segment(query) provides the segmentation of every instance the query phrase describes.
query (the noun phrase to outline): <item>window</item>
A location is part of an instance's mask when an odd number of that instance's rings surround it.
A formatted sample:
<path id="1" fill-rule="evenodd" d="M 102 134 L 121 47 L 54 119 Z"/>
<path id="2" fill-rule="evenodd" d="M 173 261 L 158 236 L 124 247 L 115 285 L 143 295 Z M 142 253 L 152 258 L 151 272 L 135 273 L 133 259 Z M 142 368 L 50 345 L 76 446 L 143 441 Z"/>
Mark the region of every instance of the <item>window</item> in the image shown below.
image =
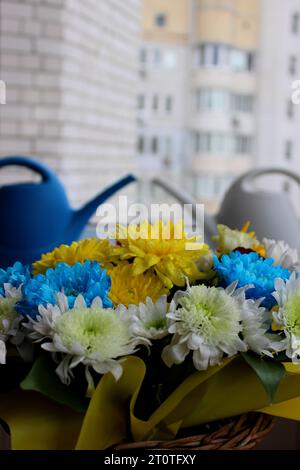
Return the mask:
<path id="1" fill-rule="evenodd" d="M 295 56 L 290 56 L 289 61 L 289 72 L 291 76 L 295 76 L 297 74 L 298 64 L 297 57 Z"/>
<path id="2" fill-rule="evenodd" d="M 202 44 L 196 48 L 196 65 L 199 66 L 216 66 L 218 63 L 218 49 L 217 45 L 211 44 Z"/>
<path id="3" fill-rule="evenodd" d="M 143 135 L 142 137 L 141 135 L 138 139 L 137 148 L 139 153 L 142 154 L 144 153 L 145 144 L 144 139 Z"/>
<path id="4" fill-rule="evenodd" d="M 208 103 L 209 101 L 209 94 L 208 94 L 206 89 L 201 89 L 203 90 L 197 90 L 195 93 L 195 108 L 198 112 L 203 110 L 207 110 L 209 107 Z"/>
<path id="5" fill-rule="evenodd" d="M 220 44 L 218 47 L 218 65 L 221 66 L 228 66 L 229 62 L 229 54 L 230 50 L 229 46 Z"/>
<path id="6" fill-rule="evenodd" d="M 159 48 L 155 48 L 154 51 L 154 64 L 159 65 L 161 62 L 161 50 Z"/>
<path id="7" fill-rule="evenodd" d="M 252 152 L 252 137 L 248 136 L 241 135 L 237 135 L 234 139 L 234 150 L 236 154 L 246 155 L 250 155 Z"/>
<path id="8" fill-rule="evenodd" d="M 159 99 L 158 95 L 154 95 L 153 98 L 152 105 L 153 111 L 157 111 L 159 107 Z"/>
<path id="9" fill-rule="evenodd" d="M 145 48 L 141 48 L 143 49 L 140 49 L 139 58 L 140 63 L 146 63 L 147 59 L 147 50 Z"/>
<path id="10" fill-rule="evenodd" d="M 141 95 L 138 96 L 138 109 L 144 109 L 145 107 L 145 96 L 141 94 Z"/>
<path id="11" fill-rule="evenodd" d="M 225 147 L 225 141 L 226 137 L 224 135 L 220 134 L 211 134 L 210 143 L 210 149 L 209 149 L 212 154 L 220 154 L 224 153 Z"/>
<path id="12" fill-rule="evenodd" d="M 244 50 L 232 49 L 231 52 L 230 58 L 230 62 L 232 69 L 238 72 L 245 71 L 253 72 L 251 71 L 253 71 L 255 67 L 255 62 L 254 53 L 245 51 Z"/>
<path id="13" fill-rule="evenodd" d="M 225 90 L 219 89 L 214 89 L 204 88 L 197 91 L 195 98 L 196 109 L 198 112 L 203 111 L 225 111 L 229 109 L 229 92 Z"/>
<path id="14" fill-rule="evenodd" d="M 287 104 L 287 116 L 289 119 L 293 119 L 294 115 L 294 106 L 292 101 L 290 100 L 292 99 L 288 99 Z"/>
<path id="15" fill-rule="evenodd" d="M 254 109 L 254 97 L 251 95 L 247 95 L 233 94 L 231 99 L 232 101 L 232 107 L 233 111 L 239 112 L 252 113 Z"/>
<path id="16" fill-rule="evenodd" d="M 171 113 L 173 106 L 173 100 L 172 96 L 168 96 L 167 95 L 165 104 L 166 110 L 169 113 Z"/>
<path id="17" fill-rule="evenodd" d="M 172 153 L 172 138 L 170 137 L 166 137 L 165 142 L 165 153 L 166 157 L 171 157 Z"/>
<path id="18" fill-rule="evenodd" d="M 231 63 L 231 67 L 236 71 L 243 71 L 248 69 L 248 57 L 246 52 L 245 51 L 237 50 L 232 50 L 231 53 L 230 61 Z"/>
<path id="19" fill-rule="evenodd" d="M 205 65 L 209 66 L 213 66 L 216 67 L 220 65 L 220 46 L 216 44 L 207 44 L 205 48 Z"/>
<path id="20" fill-rule="evenodd" d="M 226 111 L 227 108 L 228 110 L 228 96 L 229 96 L 227 92 L 223 90 L 211 90 L 210 104 L 212 112 L 213 111 Z"/>
<path id="21" fill-rule="evenodd" d="M 212 64 L 216 66 L 219 64 L 219 47 L 217 45 L 213 45 L 212 48 Z"/>
<path id="22" fill-rule="evenodd" d="M 177 63 L 177 56 L 175 51 L 169 50 L 171 51 L 165 51 L 164 56 L 163 62 L 166 69 L 173 69 L 176 67 Z"/>
<path id="23" fill-rule="evenodd" d="M 154 22 L 157 27 L 162 27 L 166 26 L 167 20 L 167 15 L 164 13 L 157 13 L 154 18 Z"/>
<path id="24" fill-rule="evenodd" d="M 291 30 L 293 34 L 298 34 L 299 32 L 299 25 L 300 17 L 299 13 L 295 13 L 292 15 Z"/>
<path id="25" fill-rule="evenodd" d="M 206 47 L 205 45 L 201 45 L 197 50 L 198 50 L 198 58 L 199 60 L 198 65 L 203 66 L 201 65 L 205 65 L 205 55 Z"/>
<path id="26" fill-rule="evenodd" d="M 194 138 L 194 142 L 195 146 L 194 144 L 195 149 L 194 149 L 196 154 L 199 153 L 200 149 L 200 137 L 199 133 L 195 133 Z"/>
<path id="27" fill-rule="evenodd" d="M 213 44 L 207 43 L 209 44 L 203 44 L 197 47 L 195 52 L 196 64 L 198 66 L 223 66 L 228 65 L 228 56 L 229 48 L 227 45 L 219 44 Z"/>
<path id="28" fill-rule="evenodd" d="M 254 54 L 250 52 L 251 53 L 247 53 L 247 70 L 250 72 L 254 71 L 255 66 L 254 61 Z"/>
<path id="29" fill-rule="evenodd" d="M 153 137 L 152 139 L 151 146 L 151 150 L 153 154 L 157 154 L 158 152 L 158 141 L 157 137 Z"/>
<path id="30" fill-rule="evenodd" d="M 219 133 L 204 132 L 196 133 L 195 142 L 195 153 L 208 153 L 214 155 L 226 154 L 229 150 L 230 146 L 230 137 L 225 134 Z"/>
<path id="31" fill-rule="evenodd" d="M 198 151 L 201 152 L 205 153 L 209 153 L 211 148 L 211 134 L 209 133 L 200 133 L 199 136 L 199 147 Z"/>
<path id="32" fill-rule="evenodd" d="M 200 46 L 196 46 L 195 48 L 194 46 L 193 56 L 193 60 L 194 68 L 197 68 L 201 66 L 201 51 Z"/>
<path id="33" fill-rule="evenodd" d="M 247 71 L 252 72 L 255 67 L 255 56 L 253 52 L 237 49 L 224 44 L 205 43 L 207 44 L 202 44 L 196 47 L 195 52 L 195 65 L 198 67 L 228 67 L 228 66 L 237 71 Z"/>
<path id="34" fill-rule="evenodd" d="M 293 142 L 291 140 L 287 140 L 285 143 L 285 148 L 284 153 L 286 160 L 291 160 L 293 156 Z"/>

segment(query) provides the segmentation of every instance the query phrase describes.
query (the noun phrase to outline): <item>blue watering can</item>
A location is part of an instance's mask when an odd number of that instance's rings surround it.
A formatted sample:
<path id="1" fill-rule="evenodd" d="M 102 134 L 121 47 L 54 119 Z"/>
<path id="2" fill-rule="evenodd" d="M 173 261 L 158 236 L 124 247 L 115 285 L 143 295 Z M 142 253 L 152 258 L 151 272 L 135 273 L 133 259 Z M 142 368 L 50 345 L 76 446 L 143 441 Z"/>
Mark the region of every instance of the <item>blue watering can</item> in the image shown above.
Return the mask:
<path id="1" fill-rule="evenodd" d="M 41 183 L 25 183 L 8 185 L 0 186 L 0 267 L 6 267 L 18 260 L 24 263 L 31 263 L 40 258 L 42 253 L 48 252 L 61 244 L 68 244 L 78 239 L 90 217 L 95 213 L 98 206 L 119 190 L 135 180 L 134 176 L 128 175 L 105 190 L 82 208 L 76 211 L 70 207 L 65 191 L 61 183 L 54 173 L 46 166 L 36 161 L 26 157 L 14 156 L 0 159 L 0 169 L 9 165 L 18 165 L 32 170 L 41 175 L 42 179 Z"/>

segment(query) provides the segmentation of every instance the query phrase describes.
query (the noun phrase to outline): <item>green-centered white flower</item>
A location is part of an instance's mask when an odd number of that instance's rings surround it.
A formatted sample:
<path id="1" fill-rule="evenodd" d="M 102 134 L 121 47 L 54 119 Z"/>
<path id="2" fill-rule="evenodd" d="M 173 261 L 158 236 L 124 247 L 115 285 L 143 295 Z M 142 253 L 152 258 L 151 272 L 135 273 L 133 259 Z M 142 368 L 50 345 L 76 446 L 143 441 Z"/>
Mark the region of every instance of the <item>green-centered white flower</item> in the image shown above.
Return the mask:
<path id="1" fill-rule="evenodd" d="M 23 318 L 19 315 L 15 309 L 16 303 L 20 300 L 22 296 L 21 291 L 21 286 L 17 289 L 9 284 L 4 284 L 4 296 L 0 296 L 0 364 L 6 364 L 6 355 L 7 351 L 6 344 L 9 339 L 13 344 L 18 345 L 23 341 L 24 336 L 21 332 L 19 327 L 20 323 Z"/>
<path id="2" fill-rule="evenodd" d="M 191 350 L 195 369 L 204 370 L 211 366 L 220 364 L 225 354 L 230 357 L 241 351 L 247 351 L 247 346 L 240 336 L 242 331 L 241 314 L 245 300 L 245 288 L 236 290 L 237 282 L 224 289 L 201 285 L 188 288 L 186 292 L 179 292 L 175 294 L 172 306 L 172 312 L 167 315 L 171 322 L 169 332 L 174 335 L 170 344 L 163 349 L 162 358 L 166 365 L 170 367 L 174 364 L 182 363 Z"/>
<path id="3" fill-rule="evenodd" d="M 56 371 L 62 382 L 68 385 L 73 377 L 72 370 L 80 363 L 86 366 L 86 376 L 89 386 L 90 394 L 93 390 L 93 381 L 89 369 L 93 368 L 98 374 L 112 373 L 117 381 L 122 374 L 122 362 L 126 356 L 135 353 L 139 345 L 149 346 L 150 342 L 145 338 L 134 335 L 131 328 L 131 318 L 125 306 L 120 306 L 116 309 L 103 308 L 101 298 L 96 298 L 88 309 L 82 295 L 78 296 L 72 309 L 69 309 L 67 299 L 61 292 L 57 297 L 57 305 L 40 306 L 37 320 L 31 320 L 32 328 L 31 338 L 38 340 L 50 339 L 50 341 L 42 343 L 42 348 L 55 354 L 61 353 L 62 360 Z"/>
<path id="4" fill-rule="evenodd" d="M 255 300 L 249 299 L 243 303 L 243 307 L 241 312 L 242 326 L 242 336 L 247 347 L 247 349 L 252 351 L 259 355 L 266 355 L 272 358 L 274 352 L 282 351 L 285 347 L 285 342 L 281 341 L 276 334 L 271 334 L 267 333 L 271 330 L 272 319 L 269 311 L 260 306 L 262 299 Z"/>
<path id="5" fill-rule="evenodd" d="M 300 262 L 298 252 L 296 249 L 292 249 L 288 244 L 283 241 L 277 241 L 265 238 L 263 240 L 263 245 L 265 246 L 266 254 L 266 258 L 274 258 L 274 265 L 279 265 L 292 271 L 296 270 L 300 268 Z"/>
<path id="6" fill-rule="evenodd" d="M 278 304 L 278 312 L 273 312 L 274 321 L 277 326 L 283 330 L 286 338 L 286 355 L 294 362 L 300 362 L 300 278 L 294 272 L 286 282 L 281 279 L 277 279 L 275 282 L 275 291 L 273 294 Z"/>
<path id="7" fill-rule="evenodd" d="M 135 335 L 147 338 L 153 340 L 161 339 L 169 334 L 168 327 L 170 322 L 168 318 L 167 319 L 168 307 L 167 296 L 163 295 L 155 304 L 148 296 L 145 302 L 138 305 L 131 305 L 128 307 L 128 311 L 132 319 L 132 330 Z"/>

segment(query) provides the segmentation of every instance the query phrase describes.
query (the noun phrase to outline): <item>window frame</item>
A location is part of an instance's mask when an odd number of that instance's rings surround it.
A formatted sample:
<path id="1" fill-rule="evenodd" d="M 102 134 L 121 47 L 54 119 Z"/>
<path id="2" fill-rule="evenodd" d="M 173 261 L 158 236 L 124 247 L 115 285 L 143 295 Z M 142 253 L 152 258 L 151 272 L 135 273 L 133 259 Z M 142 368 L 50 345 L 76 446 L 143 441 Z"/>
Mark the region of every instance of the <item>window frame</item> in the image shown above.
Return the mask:
<path id="1" fill-rule="evenodd" d="M 154 23 L 157 28 L 164 28 L 167 24 L 167 14 L 164 12 L 158 12 L 160 13 L 155 13 L 154 18 Z"/>
<path id="2" fill-rule="evenodd" d="M 284 155 L 285 159 L 289 161 L 293 159 L 294 148 L 294 144 L 292 140 L 290 139 L 286 139 L 284 144 L 285 146 L 284 151 Z"/>
<path id="3" fill-rule="evenodd" d="M 137 146 L 137 150 L 139 155 L 143 155 L 145 152 L 145 145 L 146 141 L 145 140 L 145 136 L 143 135 L 139 135 L 138 137 Z"/>
<path id="4" fill-rule="evenodd" d="M 173 110 L 173 108 L 174 100 L 172 95 L 167 95 L 165 99 L 165 110 L 167 114 L 171 114 Z"/>
<path id="5" fill-rule="evenodd" d="M 295 12 L 292 14 L 291 21 L 291 33 L 295 35 L 299 34 L 300 28 L 300 12 Z"/>
<path id="6" fill-rule="evenodd" d="M 159 110 L 159 96 L 158 94 L 154 94 L 152 98 L 152 111 L 154 112 L 158 112 Z"/>
<path id="7" fill-rule="evenodd" d="M 159 152 L 159 140 L 157 136 L 152 136 L 151 141 L 151 154 L 153 155 L 157 155 Z"/>
<path id="8" fill-rule="evenodd" d="M 145 96 L 145 94 L 142 94 L 142 93 L 138 95 L 138 110 L 144 110 L 145 108 L 146 101 Z"/>
<path id="9" fill-rule="evenodd" d="M 290 55 L 289 58 L 289 75 L 293 77 L 297 75 L 298 65 L 298 57 L 295 55 Z"/>

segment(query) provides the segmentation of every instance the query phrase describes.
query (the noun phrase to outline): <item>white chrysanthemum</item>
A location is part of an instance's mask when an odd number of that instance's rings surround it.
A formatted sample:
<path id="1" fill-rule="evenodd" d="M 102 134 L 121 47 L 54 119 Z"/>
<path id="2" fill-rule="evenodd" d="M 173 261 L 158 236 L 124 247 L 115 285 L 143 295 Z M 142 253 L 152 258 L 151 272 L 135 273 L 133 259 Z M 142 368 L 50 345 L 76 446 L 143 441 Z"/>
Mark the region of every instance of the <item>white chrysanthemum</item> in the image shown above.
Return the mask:
<path id="1" fill-rule="evenodd" d="M 168 308 L 167 296 L 163 296 L 155 303 L 148 296 L 145 302 L 138 305 L 131 305 L 128 307 L 128 311 L 132 319 L 132 330 L 134 335 L 149 338 L 147 339 L 154 340 L 161 339 L 168 335 L 169 318 L 167 318 Z"/>
<path id="2" fill-rule="evenodd" d="M 9 339 L 14 345 L 19 345 L 22 341 L 24 337 L 19 328 L 20 323 L 23 317 L 19 316 L 15 309 L 16 303 L 20 300 L 22 296 L 21 291 L 21 286 L 17 289 L 9 284 L 4 284 L 4 296 L 0 296 L 0 364 L 6 364 L 6 343 Z"/>
<path id="3" fill-rule="evenodd" d="M 269 334 L 267 333 L 271 328 L 271 322 L 270 313 L 265 308 L 260 306 L 262 299 L 255 300 L 249 299 L 243 303 L 241 315 L 243 329 L 242 334 L 243 337 L 248 349 L 259 355 L 266 355 L 272 357 L 274 352 L 282 351 L 285 347 L 285 342 L 278 340 L 277 335 Z"/>
<path id="4" fill-rule="evenodd" d="M 266 250 L 266 258 L 273 258 L 275 262 L 274 265 L 279 265 L 287 269 L 292 270 L 296 270 L 300 268 L 300 262 L 298 252 L 296 249 L 292 249 L 288 244 L 283 241 L 277 241 L 264 238 L 263 240 L 263 244 Z"/>
<path id="5" fill-rule="evenodd" d="M 300 362 L 300 278 L 293 272 L 289 280 L 285 281 L 281 279 L 276 279 L 275 284 L 275 291 L 273 295 L 277 302 L 279 307 L 278 312 L 273 312 L 274 321 L 278 326 L 282 328 L 286 337 L 286 355 L 294 362 Z"/>
<path id="6" fill-rule="evenodd" d="M 241 312 L 245 299 L 245 288 L 236 290 L 237 282 L 224 289 L 213 287 L 200 286 L 188 287 L 187 291 L 175 294 L 172 312 L 167 315 L 171 322 L 169 332 L 174 334 L 171 344 L 164 348 L 162 358 L 169 367 L 183 362 L 190 351 L 193 351 L 193 360 L 195 368 L 199 370 L 204 370 L 211 366 L 221 363 L 224 354 L 230 357 L 241 351 L 246 351 L 247 347 L 240 337 L 242 329 L 241 322 Z"/>
<path id="7" fill-rule="evenodd" d="M 61 292 L 57 297 L 57 305 L 39 306 L 39 314 L 36 320 L 31 320 L 33 331 L 30 336 L 35 340 L 52 339 L 42 344 L 42 348 L 53 353 L 62 353 L 63 359 L 56 371 L 63 383 L 69 384 L 73 375 L 72 371 L 80 362 L 86 366 L 86 375 L 90 388 L 93 388 L 92 378 L 89 372 L 90 367 L 100 374 L 111 372 L 117 381 L 122 374 L 122 358 L 136 352 L 136 347 L 143 344 L 149 346 L 150 342 L 145 338 L 134 336 L 131 330 L 131 319 L 125 306 L 119 306 L 116 310 L 103 308 L 101 298 L 96 298 L 88 309 L 82 295 L 78 296 L 72 309 L 69 309 L 67 299 Z"/>

